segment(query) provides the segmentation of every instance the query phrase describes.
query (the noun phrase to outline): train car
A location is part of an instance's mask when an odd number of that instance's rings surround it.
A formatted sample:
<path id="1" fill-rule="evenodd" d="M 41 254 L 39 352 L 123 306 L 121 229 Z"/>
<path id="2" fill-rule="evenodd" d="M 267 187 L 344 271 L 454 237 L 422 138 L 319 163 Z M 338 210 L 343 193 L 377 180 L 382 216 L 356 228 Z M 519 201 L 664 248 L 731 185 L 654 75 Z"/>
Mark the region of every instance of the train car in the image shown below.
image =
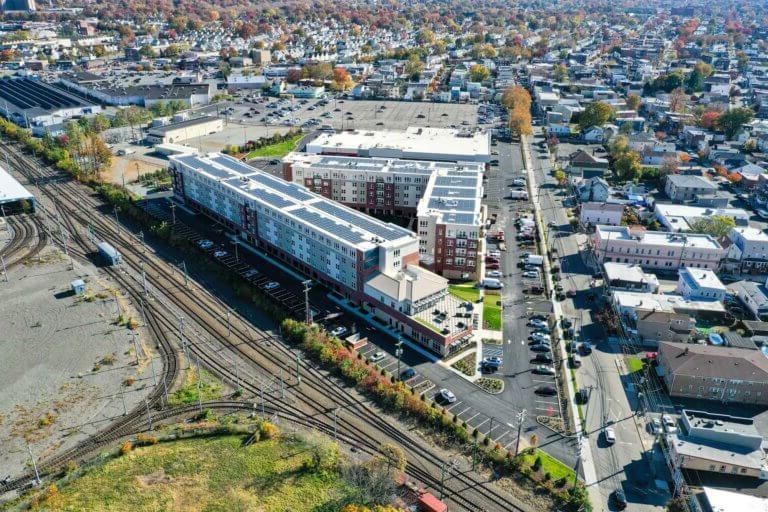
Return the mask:
<path id="1" fill-rule="evenodd" d="M 121 262 L 122 258 L 121 254 L 112 246 L 106 242 L 100 242 L 97 247 L 99 253 L 104 260 L 106 264 L 110 266 L 119 264 Z"/>

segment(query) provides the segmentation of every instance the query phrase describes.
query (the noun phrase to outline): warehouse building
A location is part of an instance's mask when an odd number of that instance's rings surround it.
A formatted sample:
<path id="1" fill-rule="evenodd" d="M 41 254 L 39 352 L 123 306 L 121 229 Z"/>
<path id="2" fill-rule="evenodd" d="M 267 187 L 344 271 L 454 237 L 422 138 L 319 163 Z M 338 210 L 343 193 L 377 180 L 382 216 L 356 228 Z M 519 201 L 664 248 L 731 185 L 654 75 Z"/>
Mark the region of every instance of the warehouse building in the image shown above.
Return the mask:
<path id="1" fill-rule="evenodd" d="M 312 154 L 339 155 L 379 158 L 389 158 L 436 161 L 490 163 L 491 159 L 491 140 L 488 132 L 478 130 L 422 127 L 410 127 L 403 131 L 385 130 L 378 131 L 364 130 L 323 133 L 306 145 L 306 152 Z"/>
<path id="2" fill-rule="evenodd" d="M 18 213 L 25 211 L 34 211 L 35 205 L 35 197 L 30 193 L 7 171 L 0 166 L 0 212 L 4 215 L 8 215 Z"/>
<path id="3" fill-rule="evenodd" d="M 152 127 L 147 130 L 146 140 L 152 144 L 157 144 L 176 143 L 207 135 L 221 132 L 224 128 L 224 122 L 221 118 L 204 116 L 192 119 Z"/>
<path id="4" fill-rule="evenodd" d="M 86 101 L 56 86 L 28 78 L 5 78 L 0 80 L 0 111 L 5 118 L 25 128 L 31 128 L 36 135 L 41 135 L 45 133 L 55 133 L 61 130 L 64 122 L 74 117 L 101 112 L 101 107 Z"/>
<path id="5" fill-rule="evenodd" d="M 339 156 L 293 152 L 286 156 L 283 162 L 283 175 L 286 180 L 302 184 L 308 189 L 371 215 L 392 215 L 417 219 L 420 260 L 424 266 L 449 278 L 479 278 L 482 261 L 481 255 L 483 240 L 482 230 L 487 212 L 482 203 L 483 188 L 482 181 L 484 167 L 482 163 L 461 162 L 461 163 Z"/>
<path id="6" fill-rule="evenodd" d="M 378 220 L 305 189 L 301 186 L 270 175 L 227 155 L 213 153 L 206 155 L 175 155 L 170 157 L 175 195 L 189 206 L 211 216 L 236 232 L 240 237 L 332 289 L 431 350 L 442 355 L 471 335 L 472 325 L 453 321 L 432 326 L 422 318 L 434 311 L 456 311 L 456 300 L 448 294 L 446 279 L 418 266 L 419 246 L 417 236 L 407 229 Z"/>
<path id="7" fill-rule="evenodd" d="M 91 73 L 83 72 L 63 74 L 59 80 L 61 86 L 74 92 L 92 99 L 102 104 L 118 106 L 136 105 L 148 108 L 158 103 L 173 101 L 183 101 L 189 108 L 208 104 L 216 91 L 213 83 L 182 83 L 142 85 L 133 85 L 125 86 L 123 78 L 115 78 L 107 79 Z"/>

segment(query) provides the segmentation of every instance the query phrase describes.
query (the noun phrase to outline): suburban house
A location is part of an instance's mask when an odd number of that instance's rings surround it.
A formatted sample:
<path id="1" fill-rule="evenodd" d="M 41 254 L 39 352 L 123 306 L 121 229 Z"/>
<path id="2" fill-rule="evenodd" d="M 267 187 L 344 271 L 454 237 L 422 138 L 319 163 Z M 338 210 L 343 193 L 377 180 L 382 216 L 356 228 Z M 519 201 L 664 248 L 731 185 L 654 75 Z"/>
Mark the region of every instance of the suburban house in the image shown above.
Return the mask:
<path id="1" fill-rule="evenodd" d="M 667 176 L 665 184 L 665 193 L 672 201 L 688 201 L 697 199 L 699 197 L 712 195 L 717 190 L 717 186 L 713 183 L 698 176 L 674 174 Z"/>
<path id="2" fill-rule="evenodd" d="M 609 164 L 606 158 L 597 157 L 583 150 L 578 150 L 570 156 L 567 170 L 568 174 L 572 176 L 581 177 L 585 179 L 593 177 L 602 177 L 609 169 Z"/>
<path id="3" fill-rule="evenodd" d="M 678 343 L 663 341 L 659 343 L 658 370 L 671 396 L 711 400 L 725 402 L 768 405 L 768 360 L 761 351 L 721 346 Z"/>
<path id="4" fill-rule="evenodd" d="M 725 298 L 726 292 L 726 288 L 714 272 L 706 269 L 696 269 L 687 267 L 679 270 L 679 277 L 676 292 L 689 300 L 708 300 L 721 301 Z"/>
<path id="5" fill-rule="evenodd" d="M 605 203 L 610 195 L 610 186 L 602 177 L 593 177 L 579 182 L 577 186 L 577 194 L 580 201 L 585 202 Z"/>
<path id="6" fill-rule="evenodd" d="M 681 416 L 682 430 L 668 437 L 670 451 L 680 467 L 697 471 L 757 478 L 763 480 L 768 479 L 768 463 L 763 447 L 763 437 L 755 426 L 754 419 L 707 412 L 683 409 Z M 743 510 L 758 510 L 758 508 L 746 506 Z M 726 510 L 719 507 L 711 510 Z"/>
<path id="7" fill-rule="evenodd" d="M 596 225 L 600 224 L 607 225 L 620 225 L 624 209 L 624 204 L 611 203 L 587 202 L 581 205 L 580 216 L 580 221 L 582 225 Z"/>
<path id="8" fill-rule="evenodd" d="M 768 321 L 768 291 L 764 284 L 757 283 L 750 281 L 739 281 L 730 284 L 728 288 L 737 298 L 742 305 L 756 318 L 763 321 Z"/>
<path id="9" fill-rule="evenodd" d="M 759 184 L 761 176 L 765 174 L 765 169 L 757 165 L 750 163 L 747 164 L 734 169 L 733 172 L 741 176 L 741 180 L 739 184 L 741 187 L 749 189 L 753 188 Z"/>
<path id="10" fill-rule="evenodd" d="M 657 347 L 659 342 L 664 341 L 684 342 L 688 341 L 695 328 L 695 318 L 687 314 L 670 311 L 663 311 L 641 308 L 637 308 L 635 322 L 636 337 L 644 347 Z"/>

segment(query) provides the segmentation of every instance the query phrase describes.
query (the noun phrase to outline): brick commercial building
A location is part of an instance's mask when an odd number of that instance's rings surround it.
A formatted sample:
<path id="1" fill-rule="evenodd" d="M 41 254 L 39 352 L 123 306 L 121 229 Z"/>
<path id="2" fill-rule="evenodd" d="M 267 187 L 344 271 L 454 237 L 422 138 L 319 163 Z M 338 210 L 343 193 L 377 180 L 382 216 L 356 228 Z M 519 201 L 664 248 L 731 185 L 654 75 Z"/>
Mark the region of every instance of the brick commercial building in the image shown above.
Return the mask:
<path id="1" fill-rule="evenodd" d="M 309 191 L 294 183 L 284 181 L 223 154 L 195 155 L 171 155 L 174 193 L 181 201 L 225 224 L 243 239 L 274 257 L 278 258 L 367 310 L 421 344 L 442 355 L 472 334 L 472 322 L 460 321 L 457 301 L 447 294 L 447 280 L 419 266 L 419 241 L 415 233 L 390 223 L 383 222 Z M 441 315 L 439 323 L 429 321 L 434 311 L 452 313 Z"/>
<path id="2" fill-rule="evenodd" d="M 423 265 L 449 278 L 467 278 L 478 279 L 482 274 L 483 229 L 487 209 L 482 205 L 484 165 L 480 163 L 425 161 L 295 153 L 291 153 L 283 160 L 283 175 L 286 180 L 298 183 L 323 196 L 372 215 L 392 215 L 417 219 L 420 258 Z"/>
<path id="3" fill-rule="evenodd" d="M 760 351 L 720 346 L 665 342 L 659 342 L 659 370 L 671 396 L 712 400 L 722 402 L 767 405 L 768 401 L 768 358 Z"/>

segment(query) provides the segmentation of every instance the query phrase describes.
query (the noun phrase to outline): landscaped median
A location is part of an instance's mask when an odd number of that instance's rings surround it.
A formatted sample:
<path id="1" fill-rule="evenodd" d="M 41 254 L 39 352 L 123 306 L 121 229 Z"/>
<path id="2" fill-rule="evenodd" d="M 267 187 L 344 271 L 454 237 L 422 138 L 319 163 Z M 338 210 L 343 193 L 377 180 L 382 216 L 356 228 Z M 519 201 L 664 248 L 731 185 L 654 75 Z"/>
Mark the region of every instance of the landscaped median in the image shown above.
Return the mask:
<path id="1" fill-rule="evenodd" d="M 485 294 L 483 300 L 483 324 L 486 329 L 500 331 L 502 328 L 502 309 L 500 303 L 502 299 L 502 295 L 493 295 Z"/>
<path id="2" fill-rule="evenodd" d="M 466 423 L 424 395 L 417 395 L 392 374 L 367 363 L 361 354 L 347 347 L 339 340 L 330 336 L 318 326 L 308 326 L 292 319 L 282 321 L 282 335 L 287 341 L 300 345 L 307 354 L 363 393 L 369 396 L 387 411 L 399 414 L 436 434 L 445 443 L 461 450 L 470 456 L 476 447 L 483 447 L 480 451 L 481 459 L 500 474 L 523 473 L 536 485 L 548 491 L 555 503 L 558 510 L 573 511 L 581 510 L 590 511 L 591 507 L 583 484 L 565 481 L 559 478 L 553 480 L 551 471 L 549 477 L 533 468 L 525 459 L 525 454 L 515 456 L 512 452 L 504 451 L 498 443 L 493 445 L 491 439 L 483 436 L 478 429 L 469 427 Z"/>

